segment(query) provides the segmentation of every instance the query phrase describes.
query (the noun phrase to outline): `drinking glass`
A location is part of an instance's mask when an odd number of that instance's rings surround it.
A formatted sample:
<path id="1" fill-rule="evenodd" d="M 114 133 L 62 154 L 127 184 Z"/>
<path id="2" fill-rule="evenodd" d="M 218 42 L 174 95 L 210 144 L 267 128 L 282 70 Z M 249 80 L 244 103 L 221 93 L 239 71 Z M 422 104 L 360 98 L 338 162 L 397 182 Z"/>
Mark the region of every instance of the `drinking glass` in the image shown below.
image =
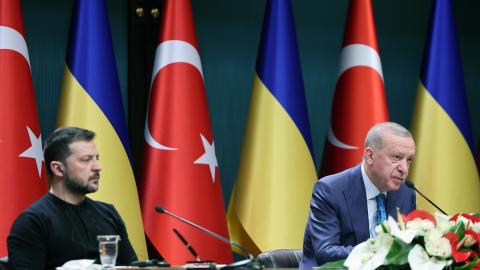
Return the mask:
<path id="1" fill-rule="evenodd" d="M 97 238 L 99 242 L 99 251 L 100 259 L 102 266 L 106 269 L 113 269 L 116 264 L 116 261 L 118 253 L 118 241 L 120 240 L 120 236 L 118 235 L 98 235 Z"/>

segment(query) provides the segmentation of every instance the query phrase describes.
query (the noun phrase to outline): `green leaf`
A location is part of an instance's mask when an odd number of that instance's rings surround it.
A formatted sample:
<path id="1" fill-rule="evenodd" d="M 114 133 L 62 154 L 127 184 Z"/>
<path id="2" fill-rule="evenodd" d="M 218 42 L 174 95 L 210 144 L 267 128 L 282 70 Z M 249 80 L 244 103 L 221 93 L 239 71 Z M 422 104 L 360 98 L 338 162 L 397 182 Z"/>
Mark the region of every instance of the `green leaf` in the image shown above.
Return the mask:
<path id="1" fill-rule="evenodd" d="M 462 239 L 463 239 L 465 234 L 464 235 L 465 227 L 463 222 L 458 222 L 449 230 L 452 232 L 456 233 L 458 238 L 459 243 Z"/>
<path id="2" fill-rule="evenodd" d="M 408 262 L 408 255 L 410 251 L 413 247 L 413 245 L 403 243 L 402 241 L 399 241 L 395 239 L 389 252 L 386 257 L 386 260 L 389 265 L 398 265 L 396 266 L 407 264 Z"/>
<path id="3" fill-rule="evenodd" d="M 388 230 L 385 224 L 385 222 L 383 222 L 379 225 L 381 225 L 381 228 L 384 233 L 388 233 Z"/>
<path id="4" fill-rule="evenodd" d="M 340 260 L 326 263 L 321 266 L 317 267 L 313 267 L 312 269 L 347 269 L 344 265 L 345 259 Z"/>

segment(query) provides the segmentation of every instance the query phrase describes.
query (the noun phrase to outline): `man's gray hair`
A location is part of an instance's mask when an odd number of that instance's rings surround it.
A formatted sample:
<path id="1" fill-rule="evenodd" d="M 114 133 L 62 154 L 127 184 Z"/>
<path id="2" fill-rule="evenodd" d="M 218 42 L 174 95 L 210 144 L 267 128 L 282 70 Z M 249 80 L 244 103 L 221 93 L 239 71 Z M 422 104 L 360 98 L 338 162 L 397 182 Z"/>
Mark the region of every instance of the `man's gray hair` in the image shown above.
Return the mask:
<path id="1" fill-rule="evenodd" d="M 365 141 L 365 148 L 369 147 L 375 149 L 381 149 L 383 146 L 384 133 L 387 131 L 396 136 L 407 137 L 413 137 L 409 130 L 402 126 L 396 123 L 392 122 L 383 122 L 373 126 L 368 132 Z"/>

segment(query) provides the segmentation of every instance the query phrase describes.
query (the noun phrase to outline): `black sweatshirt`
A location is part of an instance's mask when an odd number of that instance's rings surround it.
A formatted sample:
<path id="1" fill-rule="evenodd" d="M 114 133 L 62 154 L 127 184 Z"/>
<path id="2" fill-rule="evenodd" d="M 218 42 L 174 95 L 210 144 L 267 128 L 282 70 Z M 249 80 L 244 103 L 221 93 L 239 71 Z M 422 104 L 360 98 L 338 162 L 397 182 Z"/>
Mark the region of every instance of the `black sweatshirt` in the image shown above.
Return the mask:
<path id="1" fill-rule="evenodd" d="M 35 270 L 54 269 L 67 261 L 77 259 L 95 259 L 99 264 L 99 256 L 97 235 L 120 235 L 119 247 L 117 261 L 117 265 L 128 265 L 137 258 L 128 238 L 125 225 L 118 213 L 112 205 L 87 198 L 79 205 L 74 205 L 66 202 L 50 193 L 48 193 L 33 204 L 17 217 L 8 236 L 9 265 L 15 270 Z"/>

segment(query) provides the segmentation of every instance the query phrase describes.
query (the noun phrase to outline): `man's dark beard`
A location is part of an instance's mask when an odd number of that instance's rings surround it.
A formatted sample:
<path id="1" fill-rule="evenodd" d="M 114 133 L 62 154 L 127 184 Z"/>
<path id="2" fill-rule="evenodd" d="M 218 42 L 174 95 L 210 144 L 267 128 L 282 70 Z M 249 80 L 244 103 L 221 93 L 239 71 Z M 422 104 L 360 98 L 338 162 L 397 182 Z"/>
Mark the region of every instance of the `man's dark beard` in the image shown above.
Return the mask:
<path id="1" fill-rule="evenodd" d="M 73 193 L 77 194 L 84 195 L 98 191 L 94 188 L 89 186 L 87 181 L 87 185 L 81 185 L 79 180 L 75 178 L 70 177 L 69 173 L 67 172 L 66 172 L 64 181 L 67 188 Z"/>

